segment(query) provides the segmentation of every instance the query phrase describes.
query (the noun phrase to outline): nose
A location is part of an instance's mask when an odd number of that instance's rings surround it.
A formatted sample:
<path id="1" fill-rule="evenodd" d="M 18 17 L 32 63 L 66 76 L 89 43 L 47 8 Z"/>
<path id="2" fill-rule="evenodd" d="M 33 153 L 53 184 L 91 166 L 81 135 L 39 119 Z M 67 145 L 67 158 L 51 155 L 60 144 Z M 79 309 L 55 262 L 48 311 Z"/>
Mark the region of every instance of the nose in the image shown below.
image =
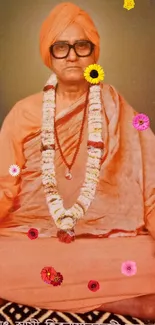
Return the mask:
<path id="1" fill-rule="evenodd" d="M 69 54 L 67 58 L 69 61 L 75 61 L 77 58 L 77 56 L 73 48 L 71 48 Z"/>

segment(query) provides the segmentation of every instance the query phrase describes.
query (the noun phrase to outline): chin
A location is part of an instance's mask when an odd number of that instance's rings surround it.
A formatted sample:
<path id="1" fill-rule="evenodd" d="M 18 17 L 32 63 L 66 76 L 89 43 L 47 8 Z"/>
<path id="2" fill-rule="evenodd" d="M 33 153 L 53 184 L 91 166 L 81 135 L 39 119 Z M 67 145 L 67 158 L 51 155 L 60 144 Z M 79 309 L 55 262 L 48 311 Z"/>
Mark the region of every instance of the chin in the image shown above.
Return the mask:
<path id="1" fill-rule="evenodd" d="M 83 72 L 81 71 L 76 71 L 76 68 L 74 71 L 74 69 L 72 70 L 67 70 L 63 76 L 63 80 L 64 78 L 66 82 L 69 81 L 78 81 L 76 82 L 84 80 Z"/>
<path id="2" fill-rule="evenodd" d="M 74 72 L 75 73 L 70 73 L 66 75 L 68 76 L 64 76 L 64 81 L 67 82 L 81 82 L 85 79 L 84 78 L 82 74 L 77 74 Z"/>

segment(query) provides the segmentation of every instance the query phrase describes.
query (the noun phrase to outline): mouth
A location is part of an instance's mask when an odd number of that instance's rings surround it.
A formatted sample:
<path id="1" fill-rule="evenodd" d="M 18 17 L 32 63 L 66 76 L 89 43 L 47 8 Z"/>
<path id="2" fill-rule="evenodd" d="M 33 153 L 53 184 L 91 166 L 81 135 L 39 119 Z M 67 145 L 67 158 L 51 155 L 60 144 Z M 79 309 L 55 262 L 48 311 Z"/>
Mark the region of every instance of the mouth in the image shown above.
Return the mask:
<path id="1" fill-rule="evenodd" d="M 66 68 L 66 70 L 69 70 L 80 69 L 79 67 L 70 67 Z"/>

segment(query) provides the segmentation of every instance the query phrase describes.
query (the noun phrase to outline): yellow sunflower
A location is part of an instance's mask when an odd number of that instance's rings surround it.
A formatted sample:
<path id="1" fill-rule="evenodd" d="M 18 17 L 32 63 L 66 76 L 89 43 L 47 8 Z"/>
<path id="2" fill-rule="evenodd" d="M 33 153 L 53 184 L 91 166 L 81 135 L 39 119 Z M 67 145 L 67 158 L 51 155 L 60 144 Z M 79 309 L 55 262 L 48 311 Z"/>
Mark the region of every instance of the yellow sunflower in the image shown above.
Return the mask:
<path id="1" fill-rule="evenodd" d="M 93 64 L 89 65 L 89 66 L 85 68 L 84 72 L 84 76 L 87 81 L 92 84 L 98 84 L 99 82 L 104 80 L 104 76 L 105 76 L 103 68 L 100 65 L 96 64 Z"/>

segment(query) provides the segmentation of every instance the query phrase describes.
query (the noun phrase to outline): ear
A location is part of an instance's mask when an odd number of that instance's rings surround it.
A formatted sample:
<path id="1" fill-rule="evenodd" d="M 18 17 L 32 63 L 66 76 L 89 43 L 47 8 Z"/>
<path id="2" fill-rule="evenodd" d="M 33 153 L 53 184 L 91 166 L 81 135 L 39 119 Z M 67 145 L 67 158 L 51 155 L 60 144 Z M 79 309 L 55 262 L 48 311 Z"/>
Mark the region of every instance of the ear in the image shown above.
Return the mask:
<path id="1" fill-rule="evenodd" d="M 93 51 L 93 56 L 94 64 L 98 63 L 97 62 L 96 58 L 95 57 L 95 51 Z"/>

